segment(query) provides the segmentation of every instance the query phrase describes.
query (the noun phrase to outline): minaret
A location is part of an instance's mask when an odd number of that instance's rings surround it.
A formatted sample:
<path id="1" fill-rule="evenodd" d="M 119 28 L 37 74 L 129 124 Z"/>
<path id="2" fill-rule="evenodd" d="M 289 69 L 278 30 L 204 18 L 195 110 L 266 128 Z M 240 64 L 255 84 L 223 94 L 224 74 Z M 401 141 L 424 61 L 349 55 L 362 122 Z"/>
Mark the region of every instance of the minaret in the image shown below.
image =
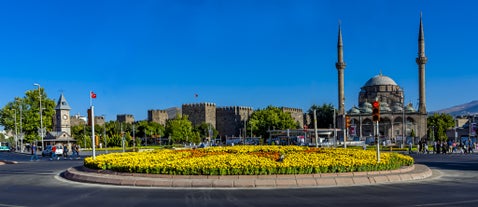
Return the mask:
<path id="1" fill-rule="evenodd" d="M 425 65 L 427 62 L 427 58 L 425 55 L 425 44 L 423 27 L 422 20 L 422 15 L 420 14 L 419 36 L 418 37 L 418 57 L 416 58 L 416 62 L 418 66 L 419 84 L 419 107 L 418 112 L 421 114 L 427 114 L 426 108 L 426 104 L 425 83 Z"/>
<path id="2" fill-rule="evenodd" d="M 346 64 L 343 59 L 343 49 L 342 36 L 340 24 L 339 22 L 338 36 L 337 51 L 338 58 L 336 64 L 336 68 L 338 72 L 338 114 L 344 114 L 345 109 L 344 108 L 345 101 L 344 90 L 344 70 L 346 66 Z"/>
<path id="3" fill-rule="evenodd" d="M 71 135 L 70 116 L 70 112 L 71 108 L 62 93 L 57 103 L 57 105 L 55 109 L 56 111 L 56 126 L 55 131 L 60 132 L 65 132 L 69 134 L 67 135 Z"/>

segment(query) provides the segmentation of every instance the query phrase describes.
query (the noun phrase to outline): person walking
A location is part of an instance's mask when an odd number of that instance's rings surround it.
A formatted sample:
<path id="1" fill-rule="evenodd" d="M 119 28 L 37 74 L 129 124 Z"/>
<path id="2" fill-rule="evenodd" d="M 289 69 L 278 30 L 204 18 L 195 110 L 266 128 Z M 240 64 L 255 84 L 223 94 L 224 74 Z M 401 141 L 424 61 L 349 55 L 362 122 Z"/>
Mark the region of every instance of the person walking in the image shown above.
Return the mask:
<path id="1" fill-rule="evenodd" d="M 53 145 L 51 149 L 52 149 L 51 152 L 51 156 L 50 160 L 52 160 L 57 159 L 56 150 L 56 145 Z"/>
<path id="2" fill-rule="evenodd" d="M 31 149 L 32 151 L 32 153 L 30 161 L 36 160 L 35 161 L 39 160 L 38 159 L 37 152 L 37 146 L 34 144 L 33 144 Z"/>
<path id="3" fill-rule="evenodd" d="M 69 150 L 67 145 L 63 145 L 63 159 L 68 159 L 68 154 Z"/>

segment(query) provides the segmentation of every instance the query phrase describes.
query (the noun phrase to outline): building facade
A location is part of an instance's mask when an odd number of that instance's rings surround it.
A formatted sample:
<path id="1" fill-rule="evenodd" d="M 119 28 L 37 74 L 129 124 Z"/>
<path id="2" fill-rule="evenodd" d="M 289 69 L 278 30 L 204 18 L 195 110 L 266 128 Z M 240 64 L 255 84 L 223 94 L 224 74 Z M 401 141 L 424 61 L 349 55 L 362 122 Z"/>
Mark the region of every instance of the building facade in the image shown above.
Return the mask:
<path id="1" fill-rule="evenodd" d="M 117 121 L 120 123 L 126 123 L 130 124 L 134 123 L 134 116 L 130 114 L 119 114 L 121 115 L 117 115 Z"/>
<path id="2" fill-rule="evenodd" d="M 216 128 L 218 131 L 220 137 L 243 137 L 246 133 L 247 122 L 253 111 L 254 110 L 250 107 L 230 106 L 232 107 L 218 107 L 216 110 Z"/>
<path id="3" fill-rule="evenodd" d="M 299 128 L 303 128 L 304 124 L 304 114 L 302 109 L 294 108 L 284 107 L 279 108 L 285 113 L 290 113 L 293 119 L 299 124 Z"/>
<path id="4" fill-rule="evenodd" d="M 148 119 L 146 119 L 150 122 L 153 122 L 158 123 L 164 126 L 169 118 L 168 114 L 166 110 L 148 110 Z"/>
<path id="5" fill-rule="evenodd" d="M 191 121 L 193 125 L 194 126 L 198 126 L 203 123 L 211 124 L 213 127 L 217 129 L 216 124 L 216 104 L 212 103 L 195 103 L 191 104 L 183 104 L 182 107 L 182 113 L 183 115 L 187 115 L 190 122 Z"/>
<path id="6" fill-rule="evenodd" d="M 427 59 L 425 52 L 425 44 L 422 20 L 420 15 L 420 20 L 418 36 L 418 56 L 415 61 L 418 66 L 419 98 L 418 109 L 417 111 L 411 103 L 406 105 L 404 101 L 405 97 L 404 90 L 393 80 L 389 77 L 380 74 L 369 79 L 361 88 L 358 97 L 358 107 L 354 106 L 347 113 L 351 120 L 352 126 L 349 130 L 349 139 L 356 136 L 361 138 L 375 136 L 374 124 L 371 117 L 372 109 L 372 102 L 376 101 L 380 102 L 380 120 L 378 126 L 378 136 L 384 139 L 388 139 L 392 141 L 399 141 L 403 143 L 407 141 L 404 137 L 413 137 L 414 142 L 427 139 L 427 118 L 425 92 L 425 66 Z M 337 46 L 338 52 L 338 60 L 335 66 L 339 72 L 338 77 L 339 102 L 338 100 L 339 109 L 338 113 L 337 126 L 343 129 L 344 123 L 344 114 L 341 114 L 340 106 L 343 106 L 343 71 L 345 67 L 345 63 L 343 60 L 343 47 L 341 30 L 339 25 L 339 37 Z"/>

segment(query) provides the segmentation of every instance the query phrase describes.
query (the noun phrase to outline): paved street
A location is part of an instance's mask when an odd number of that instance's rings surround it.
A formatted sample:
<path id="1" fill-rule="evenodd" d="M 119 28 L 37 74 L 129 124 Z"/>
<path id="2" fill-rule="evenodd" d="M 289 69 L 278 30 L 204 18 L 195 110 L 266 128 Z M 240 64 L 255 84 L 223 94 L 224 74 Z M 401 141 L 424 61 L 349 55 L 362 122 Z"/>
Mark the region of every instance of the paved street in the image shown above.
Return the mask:
<path id="1" fill-rule="evenodd" d="M 78 183 L 65 180 L 58 175 L 69 167 L 82 165 L 82 160 L 69 160 L 49 161 L 45 159 L 35 162 L 29 162 L 29 156 L 12 153 L 0 153 L 0 160 L 16 160 L 19 164 L 12 164 L 0 165 L 0 206 L 143 206 L 288 206 L 343 206 L 347 205 L 362 206 L 478 206 L 478 198 L 474 192 L 478 192 L 478 155 L 455 154 L 451 155 L 414 155 L 417 163 L 428 165 L 433 171 L 433 177 L 424 180 L 393 184 L 370 185 L 346 187 L 290 189 L 228 190 L 220 189 L 208 190 L 170 189 L 110 186 Z"/>

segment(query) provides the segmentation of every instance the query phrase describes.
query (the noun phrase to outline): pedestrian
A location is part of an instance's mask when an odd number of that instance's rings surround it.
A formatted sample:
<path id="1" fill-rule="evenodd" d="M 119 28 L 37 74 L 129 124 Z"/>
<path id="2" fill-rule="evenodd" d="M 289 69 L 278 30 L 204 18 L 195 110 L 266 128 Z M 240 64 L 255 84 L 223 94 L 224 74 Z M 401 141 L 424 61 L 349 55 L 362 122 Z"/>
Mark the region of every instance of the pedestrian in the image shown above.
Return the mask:
<path id="1" fill-rule="evenodd" d="M 68 153 L 69 151 L 68 146 L 64 145 L 63 148 L 63 159 L 67 159 L 68 157 Z"/>
<path id="2" fill-rule="evenodd" d="M 34 143 L 31 148 L 32 152 L 32 155 L 30 161 L 36 160 L 35 161 L 39 160 L 38 159 L 37 152 L 37 147 Z"/>
<path id="3" fill-rule="evenodd" d="M 78 160 L 80 158 L 80 154 L 78 153 L 80 153 L 80 149 L 78 145 L 76 145 L 77 157 Z"/>
<path id="4" fill-rule="evenodd" d="M 409 143 L 409 154 L 412 154 L 412 149 L 413 145 L 411 140 Z"/>
<path id="5" fill-rule="evenodd" d="M 72 159 L 77 157 L 76 145 L 75 143 L 72 147 L 72 156 L 69 158 Z"/>
<path id="6" fill-rule="evenodd" d="M 56 145 L 53 145 L 51 149 L 51 156 L 50 160 L 52 160 L 57 159 L 56 150 Z"/>

